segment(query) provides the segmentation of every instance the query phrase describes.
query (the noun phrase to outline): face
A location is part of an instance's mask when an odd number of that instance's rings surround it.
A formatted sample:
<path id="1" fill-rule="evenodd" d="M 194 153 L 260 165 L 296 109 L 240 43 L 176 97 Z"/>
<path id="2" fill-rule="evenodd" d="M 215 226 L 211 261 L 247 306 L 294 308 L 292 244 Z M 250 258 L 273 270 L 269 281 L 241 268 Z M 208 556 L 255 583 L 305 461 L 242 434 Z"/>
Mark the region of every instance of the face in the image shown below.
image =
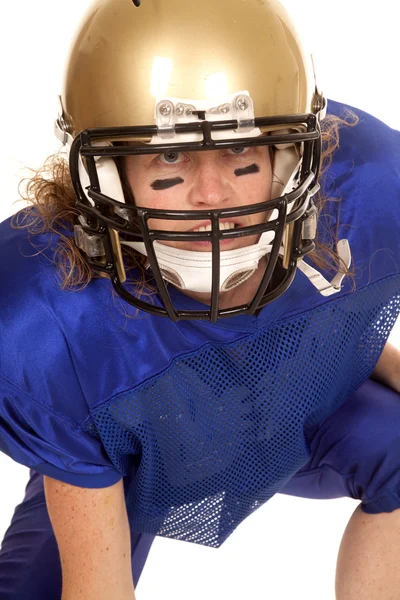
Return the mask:
<path id="1" fill-rule="evenodd" d="M 272 170 L 268 146 L 250 148 L 217 150 L 200 152 L 172 152 L 160 155 L 136 156 L 125 157 L 125 168 L 127 179 L 138 207 L 186 211 L 195 210 L 228 209 L 256 204 L 270 199 L 272 178 Z M 149 224 L 150 228 L 177 232 L 207 230 L 207 226 L 211 226 L 210 220 L 200 221 L 150 219 Z M 264 223 L 268 215 L 264 212 L 254 214 L 220 222 L 220 229 L 231 229 Z M 221 241 L 221 250 L 231 250 L 257 243 L 259 236 L 248 236 Z M 162 242 L 185 250 L 200 251 L 211 251 L 211 242 Z"/>

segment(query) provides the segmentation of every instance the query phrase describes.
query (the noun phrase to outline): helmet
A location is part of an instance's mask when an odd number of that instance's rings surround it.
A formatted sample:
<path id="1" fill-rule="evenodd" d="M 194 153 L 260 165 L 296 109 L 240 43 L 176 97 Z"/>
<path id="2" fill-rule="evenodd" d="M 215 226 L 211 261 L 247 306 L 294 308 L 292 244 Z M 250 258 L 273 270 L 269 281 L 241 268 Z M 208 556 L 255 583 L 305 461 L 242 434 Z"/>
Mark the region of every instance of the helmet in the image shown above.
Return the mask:
<path id="1" fill-rule="evenodd" d="M 321 151 L 320 122 L 326 111 L 326 100 L 316 87 L 312 61 L 304 52 L 295 29 L 283 7 L 275 0 L 202 0 L 201 4 L 170 0 L 95 0 L 83 20 L 69 53 L 55 134 L 68 146 L 71 174 L 80 215 L 75 228 L 75 240 L 89 265 L 98 272 L 109 277 L 116 291 L 125 301 L 142 310 L 175 320 L 189 319 L 215 320 L 243 313 L 252 314 L 279 296 L 288 288 L 303 257 L 314 249 L 317 215 L 312 197 L 317 193 Z M 117 158 L 127 155 L 240 148 L 267 145 L 274 149 L 274 182 L 271 199 L 256 205 L 214 210 L 190 211 L 155 210 L 136 206 L 125 197 Z M 148 258 L 148 269 L 158 288 L 157 300 L 147 301 L 127 288 L 122 246 L 129 245 Z M 232 289 L 252 275 L 263 256 L 267 256 L 264 276 L 252 301 L 245 305 L 221 309 L 219 299 L 221 291 Z M 210 304 L 203 310 L 179 310 L 171 298 L 171 285 L 182 290 L 207 291 L 212 294 Z M 164 231 L 149 227 L 149 221 L 156 219 L 211 221 L 211 231 L 193 233 Z M 269 215 L 261 225 L 227 231 L 220 227 L 220 220 L 257 212 Z M 220 251 L 220 240 L 256 234 L 259 244 L 227 252 Z M 211 252 L 187 252 L 161 242 L 211 241 Z"/>

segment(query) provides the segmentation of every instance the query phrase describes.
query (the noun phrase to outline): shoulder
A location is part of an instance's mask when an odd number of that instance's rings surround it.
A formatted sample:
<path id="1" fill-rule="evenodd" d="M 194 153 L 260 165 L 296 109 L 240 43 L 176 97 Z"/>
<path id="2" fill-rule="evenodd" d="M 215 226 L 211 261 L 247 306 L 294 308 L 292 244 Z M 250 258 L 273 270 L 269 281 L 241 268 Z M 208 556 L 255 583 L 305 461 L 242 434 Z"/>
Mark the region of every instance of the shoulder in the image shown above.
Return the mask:
<path id="1" fill-rule="evenodd" d="M 332 154 L 332 163 L 322 176 L 322 200 L 318 222 L 318 240 L 320 244 L 336 249 L 335 241 L 346 239 L 350 244 L 354 282 L 348 276 L 344 280 L 342 290 L 333 296 L 325 297 L 320 294 L 303 273 L 298 272 L 292 285 L 276 303 L 277 307 L 283 306 L 283 315 L 296 315 L 324 307 L 345 306 L 349 296 L 349 306 L 376 312 L 383 311 L 385 305 L 398 305 L 400 287 L 400 132 L 393 129 L 375 117 L 353 106 L 328 100 L 328 113 L 346 120 L 350 111 L 356 115 L 358 122 L 355 126 L 341 126 L 339 130 L 339 144 Z M 316 267 L 330 281 L 334 275 Z M 315 267 L 308 255 L 304 261 Z"/>
<path id="2" fill-rule="evenodd" d="M 60 315 L 59 306 L 63 304 L 58 301 L 61 294 L 53 258 L 56 239 L 46 235 L 30 236 L 25 229 L 15 229 L 9 218 L 0 225 L 0 278 L 2 285 L 0 296 L 0 330 L 1 334 L 0 355 L 0 374 L 23 393 L 56 410 L 65 408 L 63 394 L 59 391 L 67 388 L 76 401 L 70 405 L 70 417 L 77 422 L 86 415 L 79 400 L 82 394 L 68 347 L 68 336 L 62 330 L 59 323 Z"/>
<path id="3" fill-rule="evenodd" d="M 400 133 L 373 116 L 357 108 L 331 101 L 327 112 L 344 117 L 349 109 L 358 116 L 358 123 L 353 127 L 342 126 L 339 135 L 339 146 L 333 156 L 332 164 L 323 178 L 323 188 L 328 201 L 325 205 L 320 218 L 320 233 L 322 238 L 327 235 L 337 234 L 338 239 L 349 239 L 358 287 L 400 273 L 400 246 L 398 242 L 400 231 Z"/>
<path id="4" fill-rule="evenodd" d="M 122 477 L 111 464 L 97 439 L 85 432 L 84 426 L 89 414 L 88 398 L 84 389 L 78 361 L 70 343 L 75 319 L 75 337 L 79 332 L 79 322 L 86 295 L 76 295 L 75 306 L 70 306 L 58 284 L 51 249 L 55 240 L 45 236 L 35 236 L 30 240 L 25 230 L 13 230 L 9 220 L 0 225 L 0 277 L 1 281 L 0 304 L 0 448 L 14 460 L 53 478 L 83 487 L 107 487 Z M 86 366 L 98 395 L 102 393 L 100 381 L 93 377 L 92 359 L 89 354 L 86 358 Z"/>
<path id="5" fill-rule="evenodd" d="M 400 131 L 392 128 L 383 121 L 361 109 L 350 105 L 332 100 L 328 100 L 328 106 L 327 113 L 341 118 L 345 120 L 352 113 L 356 115 L 358 122 L 355 127 L 344 127 L 340 132 L 340 147 L 337 155 L 344 154 L 353 151 L 360 152 L 364 156 L 373 158 L 373 159 L 382 157 L 377 155 L 377 151 L 381 151 L 390 158 L 390 162 L 396 163 L 400 155 L 399 141 L 400 139 Z M 364 143 L 360 149 L 360 142 Z"/>
<path id="6" fill-rule="evenodd" d="M 8 219 L 0 225 L 0 278 L 2 285 L 0 298 L 0 374 L 46 405 L 68 413 L 77 422 L 85 416 L 87 409 L 98 405 L 151 377 L 163 370 L 178 356 L 208 341 L 209 331 L 205 326 L 200 329 L 141 312 L 126 303 L 114 292 L 110 281 L 106 279 L 94 279 L 85 288 L 73 291 L 62 289 L 54 260 L 58 237 L 45 234 L 30 237 L 25 229 L 13 229 Z"/>
<path id="7" fill-rule="evenodd" d="M 339 146 L 334 152 L 332 165 L 324 182 L 327 192 L 330 193 L 347 182 L 355 183 L 363 189 L 364 194 L 367 189 L 366 199 L 378 196 L 382 188 L 389 192 L 391 197 L 399 193 L 400 187 L 400 132 L 394 129 L 375 117 L 357 108 L 341 103 L 329 101 L 328 106 L 328 113 L 345 119 L 350 111 L 356 115 L 358 120 L 357 124 L 352 126 L 341 126 L 339 133 Z"/>

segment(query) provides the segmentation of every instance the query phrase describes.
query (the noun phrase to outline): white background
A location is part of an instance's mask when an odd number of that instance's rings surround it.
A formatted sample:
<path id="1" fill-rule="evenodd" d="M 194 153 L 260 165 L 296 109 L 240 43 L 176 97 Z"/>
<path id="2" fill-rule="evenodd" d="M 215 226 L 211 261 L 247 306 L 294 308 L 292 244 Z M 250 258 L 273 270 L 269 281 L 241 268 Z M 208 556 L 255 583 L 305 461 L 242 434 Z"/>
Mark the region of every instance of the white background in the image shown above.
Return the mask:
<path id="1" fill-rule="evenodd" d="M 219 550 L 161 539 L 155 542 L 137 591 L 138 600 L 187 600 L 227 598 L 234 600 L 246 598 L 283 600 L 305 596 L 310 600 L 334 600 L 334 578 L 336 557 L 343 531 L 358 502 L 348 499 L 321 501 L 307 500 L 278 495 L 248 519 Z M 7 3 L 3 9 L 0 28 L 1 84 L 0 107 L 1 124 L 0 167 L 2 193 L 0 207 L 0 221 L 17 210 L 17 184 L 24 172 L 23 166 L 39 167 L 47 156 L 58 149 L 58 142 L 53 136 L 53 121 L 56 115 L 56 97 L 61 88 L 63 60 L 76 22 L 88 4 L 87 0 L 20 0 Z M 369 3 L 364 0 L 287 0 L 283 3 L 293 12 L 314 56 L 321 87 L 327 96 L 366 110 L 400 130 L 398 59 L 399 53 L 397 4 L 391 0 Z M 0 541 L 9 523 L 15 506 L 21 502 L 28 477 L 28 469 L 0 454 L 1 490 L 0 503 Z M 397 324 L 390 340 L 400 347 L 400 328 Z"/>

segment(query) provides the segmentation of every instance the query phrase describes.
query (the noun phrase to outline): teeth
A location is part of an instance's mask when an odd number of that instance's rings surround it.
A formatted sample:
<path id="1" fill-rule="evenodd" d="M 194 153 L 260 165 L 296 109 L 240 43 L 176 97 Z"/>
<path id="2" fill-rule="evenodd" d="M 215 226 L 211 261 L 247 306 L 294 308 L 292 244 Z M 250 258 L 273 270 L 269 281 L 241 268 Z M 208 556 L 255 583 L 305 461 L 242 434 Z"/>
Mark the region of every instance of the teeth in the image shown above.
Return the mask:
<path id="1" fill-rule="evenodd" d="M 231 230 L 235 228 L 235 223 L 231 222 L 227 222 L 225 223 L 220 223 L 220 229 L 221 231 L 226 230 Z M 206 226 L 204 226 L 194 230 L 193 232 L 204 232 L 211 231 L 212 229 L 212 225 L 210 224 Z"/>

